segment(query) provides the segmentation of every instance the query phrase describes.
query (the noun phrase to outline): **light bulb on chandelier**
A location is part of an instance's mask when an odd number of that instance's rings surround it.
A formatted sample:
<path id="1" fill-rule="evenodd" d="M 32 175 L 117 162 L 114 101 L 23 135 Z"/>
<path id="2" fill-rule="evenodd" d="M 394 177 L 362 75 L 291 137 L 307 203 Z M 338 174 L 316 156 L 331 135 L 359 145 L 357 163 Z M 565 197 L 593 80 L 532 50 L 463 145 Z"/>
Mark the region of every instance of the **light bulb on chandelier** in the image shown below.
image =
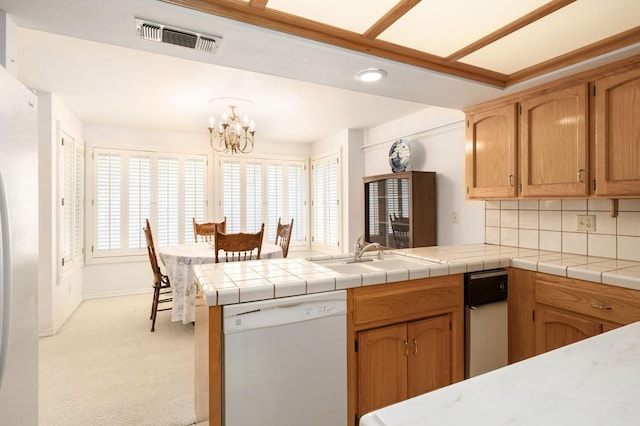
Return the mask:
<path id="1" fill-rule="evenodd" d="M 208 129 L 210 134 L 210 145 L 214 151 L 234 154 L 239 153 L 250 153 L 254 147 L 255 125 L 245 114 L 241 122 L 239 115 L 236 112 L 237 105 L 229 105 L 229 116 L 226 111 L 222 115 L 221 119 L 216 128 L 214 118 L 210 117 Z"/>

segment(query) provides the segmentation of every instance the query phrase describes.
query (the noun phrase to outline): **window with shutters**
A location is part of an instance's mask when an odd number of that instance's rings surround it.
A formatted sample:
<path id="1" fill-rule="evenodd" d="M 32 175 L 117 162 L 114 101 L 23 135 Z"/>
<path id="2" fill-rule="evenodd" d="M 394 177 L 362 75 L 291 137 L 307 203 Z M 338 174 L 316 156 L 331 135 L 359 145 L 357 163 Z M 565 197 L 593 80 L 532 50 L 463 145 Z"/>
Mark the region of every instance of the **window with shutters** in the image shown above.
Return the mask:
<path id="1" fill-rule="evenodd" d="M 314 245 L 323 246 L 330 248 L 335 248 L 339 247 L 339 225 L 338 220 L 339 216 L 338 177 L 338 166 L 339 160 L 337 155 L 326 156 L 312 161 L 312 173 L 313 179 L 312 183 L 313 193 L 312 205 L 313 225 L 312 241 Z"/>
<path id="2" fill-rule="evenodd" d="M 61 211 L 59 235 L 61 259 L 60 264 L 63 272 L 75 267 L 80 266 L 84 263 L 83 256 L 84 252 L 83 247 L 84 237 L 83 233 L 84 225 L 83 221 L 84 215 L 84 145 L 69 135 L 63 132 L 60 144 L 60 173 L 61 177 L 60 202 Z"/>
<path id="3" fill-rule="evenodd" d="M 195 155 L 112 149 L 95 148 L 94 153 L 94 234 L 92 251 L 94 257 L 124 256 L 146 254 L 146 242 L 143 230 L 147 218 L 151 222 L 156 247 L 192 241 L 193 235 L 192 218 L 202 222 L 206 219 L 207 193 L 206 183 L 207 155 Z"/>
<path id="4" fill-rule="evenodd" d="M 278 160 L 258 157 L 244 158 L 221 156 L 220 161 L 221 176 L 219 180 L 221 198 L 220 202 L 223 214 L 227 219 L 227 232 L 258 232 L 263 222 L 265 225 L 265 241 L 274 242 L 278 219 L 281 218 L 282 223 L 288 223 L 294 218 L 294 225 L 290 247 L 307 244 L 306 231 L 307 215 L 306 211 L 307 185 L 308 180 L 305 160 Z"/>

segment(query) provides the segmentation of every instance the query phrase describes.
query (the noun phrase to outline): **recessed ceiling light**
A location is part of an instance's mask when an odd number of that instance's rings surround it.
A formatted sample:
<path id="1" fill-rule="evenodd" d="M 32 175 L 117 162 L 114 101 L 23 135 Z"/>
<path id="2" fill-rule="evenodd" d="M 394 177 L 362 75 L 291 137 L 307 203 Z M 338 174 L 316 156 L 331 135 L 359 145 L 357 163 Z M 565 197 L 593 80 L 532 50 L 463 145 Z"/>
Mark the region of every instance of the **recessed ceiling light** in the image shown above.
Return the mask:
<path id="1" fill-rule="evenodd" d="M 376 68 L 370 68 L 372 69 L 367 69 L 357 72 L 355 76 L 356 79 L 363 82 L 374 82 L 383 78 L 388 74 L 384 70 Z"/>

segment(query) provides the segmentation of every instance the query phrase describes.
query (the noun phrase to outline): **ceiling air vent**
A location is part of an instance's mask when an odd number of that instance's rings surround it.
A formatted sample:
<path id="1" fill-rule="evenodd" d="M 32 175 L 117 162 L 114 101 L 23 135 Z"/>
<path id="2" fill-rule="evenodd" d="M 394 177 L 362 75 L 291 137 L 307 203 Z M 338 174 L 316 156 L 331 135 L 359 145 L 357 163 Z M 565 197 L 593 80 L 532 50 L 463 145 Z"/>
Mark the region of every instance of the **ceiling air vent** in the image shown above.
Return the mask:
<path id="1" fill-rule="evenodd" d="M 172 44 L 210 53 L 215 53 L 223 38 L 216 36 L 204 35 L 199 33 L 183 30 L 157 23 L 136 19 L 136 31 L 139 38 L 147 40 Z"/>

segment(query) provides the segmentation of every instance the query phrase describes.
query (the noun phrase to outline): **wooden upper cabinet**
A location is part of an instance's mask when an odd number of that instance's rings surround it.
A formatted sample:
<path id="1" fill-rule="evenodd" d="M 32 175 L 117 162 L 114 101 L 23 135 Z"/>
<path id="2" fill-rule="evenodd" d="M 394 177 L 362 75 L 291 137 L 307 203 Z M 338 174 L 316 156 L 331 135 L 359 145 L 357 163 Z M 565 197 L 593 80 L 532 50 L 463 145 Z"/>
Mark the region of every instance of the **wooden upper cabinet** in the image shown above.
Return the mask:
<path id="1" fill-rule="evenodd" d="M 586 83 L 559 90 L 553 90 L 521 101 L 520 133 L 521 137 L 521 192 L 523 197 L 555 197 L 588 196 L 588 86 Z"/>
<path id="2" fill-rule="evenodd" d="M 467 124 L 465 141 L 466 183 L 466 197 L 471 199 L 508 198 L 517 197 L 517 122 L 516 103 L 504 106 L 470 113 L 467 116 Z"/>
<path id="3" fill-rule="evenodd" d="M 596 80 L 596 162 L 595 179 L 596 183 L 595 194 L 601 196 L 640 196 L 640 67 L 632 70 L 613 75 Z"/>

